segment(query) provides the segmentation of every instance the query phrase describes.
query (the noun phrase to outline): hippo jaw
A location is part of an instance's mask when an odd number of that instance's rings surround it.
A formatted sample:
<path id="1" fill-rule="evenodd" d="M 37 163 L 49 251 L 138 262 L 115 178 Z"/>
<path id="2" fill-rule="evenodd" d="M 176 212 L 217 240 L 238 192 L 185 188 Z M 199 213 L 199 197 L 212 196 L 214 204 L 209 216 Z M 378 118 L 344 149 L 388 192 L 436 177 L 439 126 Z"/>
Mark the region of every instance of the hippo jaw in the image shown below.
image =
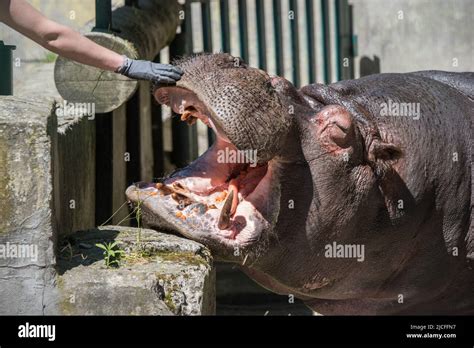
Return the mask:
<path id="1" fill-rule="evenodd" d="M 134 206 L 140 206 L 144 224 L 149 226 L 175 231 L 186 237 L 202 243 L 209 247 L 216 256 L 228 261 L 241 261 L 248 258 L 252 259 L 263 252 L 277 218 L 279 210 L 279 176 L 278 152 L 289 128 L 290 122 L 277 94 L 272 88 L 270 77 L 262 71 L 246 67 L 243 63 L 235 67 L 234 58 L 226 54 L 219 54 L 211 56 L 194 57 L 179 64 L 186 73 L 176 86 L 160 87 L 154 93 L 156 100 L 171 107 L 186 123 L 202 122 L 212 129 L 216 135 L 216 141 L 204 154 L 188 166 L 174 173 L 160 183 L 143 183 L 129 187 L 125 193 Z M 254 90 L 249 96 L 247 88 L 238 89 L 238 85 L 248 85 L 249 80 L 253 81 Z M 242 92 L 246 99 L 242 101 Z"/>
<path id="2" fill-rule="evenodd" d="M 185 237 L 202 243 L 210 248 L 214 255 L 228 261 L 241 261 L 248 256 L 253 257 L 260 253 L 273 228 L 279 208 L 278 181 L 278 164 L 273 160 L 253 167 L 251 164 L 223 164 L 224 168 L 215 165 L 212 161 L 219 151 L 234 150 L 235 146 L 218 138 L 215 144 L 204 154 L 190 165 L 159 183 L 140 183 L 129 187 L 126 191 L 127 197 L 135 207 L 140 206 L 143 223 L 148 226 L 177 232 Z"/>

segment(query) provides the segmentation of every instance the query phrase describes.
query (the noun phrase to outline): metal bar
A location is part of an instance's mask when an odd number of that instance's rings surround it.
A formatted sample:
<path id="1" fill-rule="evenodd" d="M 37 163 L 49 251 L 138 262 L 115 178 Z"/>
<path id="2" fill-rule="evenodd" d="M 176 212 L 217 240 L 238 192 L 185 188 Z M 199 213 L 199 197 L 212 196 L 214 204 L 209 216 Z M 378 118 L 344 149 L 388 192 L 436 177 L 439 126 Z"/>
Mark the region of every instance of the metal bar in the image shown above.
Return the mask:
<path id="1" fill-rule="evenodd" d="M 113 138 L 112 113 L 96 114 L 95 121 L 96 142 L 95 145 L 95 196 L 95 219 L 96 225 L 102 225 L 113 213 L 113 205 L 112 201 L 113 195 Z M 127 183 L 133 182 L 138 176 L 129 179 L 131 162 L 127 162 L 126 169 Z M 130 152 L 129 144 L 127 142 L 127 150 L 130 154 L 130 159 L 135 160 L 134 153 Z M 127 138 L 129 131 L 127 128 Z M 128 110 L 128 101 L 127 108 Z"/>
<path id="2" fill-rule="evenodd" d="M 322 42 L 322 46 L 324 62 L 324 83 L 330 83 L 331 77 L 331 63 L 330 40 L 329 15 L 329 7 L 328 0 L 321 0 L 321 24 Z"/>
<path id="3" fill-rule="evenodd" d="M 293 67 L 292 72 L 292 81 L 295 86 L 298 87 L 300 86 L 300 76 L 299 53 L 300 53 L 299 46 L 298 18 L 297 1 L 295 0 L 290 0 L 289 4 L 290 8 L 290 11 L 293 11 L 293 19 L 290 19 L 291 46 L 292 48 L 291 50 Z"/>
<path id="4" fill-rule="evenodd" d="M 221 32 L 221 48 L 223 52 L 231 53 L 230 52 L 230 30 L 229 13 L 229 9 L 228 0 L 220 0 L 220 10 Z"/>
<path id="5" fill-rule="evenodd" d="M 195 159 L 198 155 L 197 129 L 196 125 L 189 126 L 184 122 L 182 122 L 177 114 L 173 113 L 172 116 L 172 134 L 173 150 L 171 158 L 175 165 L 179 167 L 185 166 Z M 181 56 L 191 55 L 193 52 L 193 44 L 191 7 L 191 3 L 189 0 L 184 4 L 185 18 L 181 25 L 181 33 L 175 37 L 170 46 L 170 58 Z"/>
<path id="6" fill-rule="evenodd" d="M 356 53 L 355 37 L 353 34 L 353 6 L 349 4 L 347 0 L 346 0 L 345 5 L 346 30 L 346 41 L 349 60 L 349 65 L 347 73 L 347 79 L 354 79 L 354 60 Z"/>
<path id="7" fill-rule="evenodd" d="M 341 23 L 340 19 L 341 3 L 339 0 L 334 0 L 335 6 L 334 15 L 335 37 L 335 51 L 336 55 L 335 58 L 336 66 L 335 64 L 336 72 L 336 76 L 338 81 L 342 80 L 342 67 L 343 61 L 342 63 L 341 46 Z"/>
<path id="8" fill-rule="evenodd" d="M 338 80 L 350 79 L 353 78 L 354 73 L 353 64 L 354 51 L 353 47 L 352 26 L 352 17 L 351 13 L 352 9 L 349 5 L 347 0 L 336 0 L 335 7 L 336 38 L 337 66 L 337 72 Z"/>
<path id="9" fill-rule="evenodd" d="M 211 8 L 210 3 L 209 1 L 205 1 L 201 3 L 201 16 L 203 32 L 203 47 L 205 52 L 212 52 L 212 41 L 211 12 Z"/>
<path id="10" fill-rule="evenodd" d="M 349 11 L 350 19 L 349 17 L 351 39 L 352 47 L 352 56 L 355 57 L 358 55 L 358 39 L 357 35 L 354 34 L 353 29 L 354 25 L 353 16 L 353 5 L 349 5 Z"/>
<path id="11" fill-rule="evenodd" d="M 96 24 L 93 30 L 100 31 L 109 31 L 112 26 L 112 7 L 111 0 L 96 0 L 95 2 L 96 20 Z"/>
<path id="12" fill-rule="evenodd" d="M 249 63 L 248 36 L 247 17 L 247 5 L 246 0 L 238 0 L 239 27 L 240 53 L 241 57 L 246 63 Z"/>
<path id="13" fill-rule="evenodd" d="M 314 13 L 313 0 L 306 0 L 305 6 L 306 8 L 307 37 L 308 57 L 308 65 L 309 83 L 311 84 L 316 82 L 316 72 L 315 74 L 316 59 L 315 46 L 314 42 L 315 38 L 315 33 L 313 13 Z"/>
<path id="14" fill-rule="evenodd" d="M 212 27 L 211 10 L 210 1 L 205 1 L 201 3 L 201 16 L 203 32 L 203 47 L 205 52 L 213 52 L 212 43 Z M 208 127 L 207 132 L 208 145 L 210 146 L 215 140 L 215 135 L 212 129 Z"/>
<path id="15" fill-rule="evenodd" d="M 265 15 L 264 0 L 256 0 L 256 7 L 257 25 L 258 47 L 258 60 L 260 69 L 266 70 L 267 66 L 266 55 L 266 40 L 265 19 Z"/>
<path id="16" fill-rule="evenodd" d="M 16 46 L 10 45 L 5 45 L 3 41 L 0 41 L 0 77 L 1 75 L 0 82 L 0 95 L 13 95 L 13 61 L 12 63 L 13 56 L 12 51 L 16 49 Z"/>
<path id="17" fill-rule="evenodd" d="M 281 16 L 282 16 L 281 9 L 281 0 L 273 0 L 273 23 L 275 39 L 275 56 L 276 70 L 276 74 L 281 76 L 284 74 L 283 53 L 282 31 L 282 27 Z"/>
<path id="18" fill-rule="evenodd" d="M 125 0 L 125 6 L 136 7 L 138 7 L 138 0 Z"/>

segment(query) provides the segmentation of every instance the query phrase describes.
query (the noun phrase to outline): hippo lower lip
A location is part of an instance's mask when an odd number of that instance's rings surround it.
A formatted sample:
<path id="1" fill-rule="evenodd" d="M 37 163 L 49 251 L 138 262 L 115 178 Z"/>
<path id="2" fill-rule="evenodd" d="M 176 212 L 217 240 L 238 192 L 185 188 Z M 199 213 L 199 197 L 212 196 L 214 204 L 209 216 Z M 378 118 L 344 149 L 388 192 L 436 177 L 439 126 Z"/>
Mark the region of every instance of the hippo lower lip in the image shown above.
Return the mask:
<path id="1" fill-rule="evenodd" d="M 221 159 L 224 154 L 238 154 L 239 150 L 229 141 L 217 121 L 212 119 L 211 112 L 195 95 L 192 91 L 178 87 L 165 87 L 157 90 L 154 95 L 159 102 L 166 104 L 179 114 L 182 121 L 191 124 L 199 120 L 216 132 L 216 142 L 200 157 L 188 166 L 174 173 L 162 182 L 129 186 L 126 192 L 128 199 L 135 205 L 140 205 L 143 211 L 143 220 L 146 225 L 174 230 L 189 238 L 206 243 L 217 243 L 221 247 L 225 245 L 231 248 L 239 247 L 245 248 L 259 240 L 263 231 L 271 226 L 272 195 L 274 164 L 272 160 L 258 164 L 250 162 L 244 155 L 240 155 L 239 161 Z"/>

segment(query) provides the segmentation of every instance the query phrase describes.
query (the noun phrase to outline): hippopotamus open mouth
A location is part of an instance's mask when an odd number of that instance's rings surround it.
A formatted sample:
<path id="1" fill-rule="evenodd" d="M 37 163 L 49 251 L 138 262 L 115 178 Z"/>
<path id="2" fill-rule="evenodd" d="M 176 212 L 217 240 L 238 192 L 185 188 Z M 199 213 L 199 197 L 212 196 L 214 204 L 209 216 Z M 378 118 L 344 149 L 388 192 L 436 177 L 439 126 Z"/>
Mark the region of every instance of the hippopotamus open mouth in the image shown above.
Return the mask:
<path id="1" fill-rule="evenodd" d="M 239 59 L 226 54 L 213 54 L 194 57 L 177 62 L 185 73 L 177 85 L 155 89 L 154 96 L 160 103 L 168 105 L 187 123 L 199 121 L 213 129 L 217 140 L 201 157 L 161 182 L 132 185 L 125 193 L 132 203 L 140 206 L 144 225 L 174 231 L 208 246 L 215 258 L 240 264 L 243 271 L 263 286 L 277 293 L 295 295 L 321 314 L 421 314 L 474 313 L 474 273 L 470 264 L 474 258 L 474 227 L 471 198 L 471 126 L 474 95 L 474 74 L 431 71 L 402 74 L 381 74 L 327 85 L 313 84 L 297 89 L 288 81 L 247 66 Z"/>
<path id="2" fill-rule="evenodd" d="M 143 210 L 144 221 L 147 225 L 176 230 L 185 236 L 207 244 L 219 246 L 220 254 L 233 254 L 236 248 L 246 249 L 262 238 L 265 231 L 270 231 L 275 219 L 276 206 L 279 201 L 275 172 L 277 168 L 274 159 L 289 125 L 278 96 L 269 88 L 270 78 L 265 72 L 248 67 L 238 59 L 225 54 L 209 56 L 198 56 L 178 63 L 186 73 L 176 86 L 155 89 L 154 95 L 158 102 L 170 106 L 188 125 L 200 120 L 213 130 L 217 140 L 206 152 L 187 167 L 174 173 L 162 182 L 130 186 L 125 193 L 132 202 L 140 203 Z M 254 88 L 241 88 L 247 86 L 250 78 Z"/>

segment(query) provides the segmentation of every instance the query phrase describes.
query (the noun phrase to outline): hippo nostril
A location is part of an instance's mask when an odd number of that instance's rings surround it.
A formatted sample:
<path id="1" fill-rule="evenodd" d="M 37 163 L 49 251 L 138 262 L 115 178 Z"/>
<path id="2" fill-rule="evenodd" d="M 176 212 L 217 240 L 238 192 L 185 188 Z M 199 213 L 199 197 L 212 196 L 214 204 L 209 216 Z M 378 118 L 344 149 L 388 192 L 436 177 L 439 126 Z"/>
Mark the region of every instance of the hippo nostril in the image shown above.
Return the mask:
<path id="1" fill-rule="evenodd" d="M 157 102 L 164 105 L 170 105 L 170 100 L 168 92 L 164 89 L 163 88 L 161 89 L 157 89 L 155 95 Z"/>

